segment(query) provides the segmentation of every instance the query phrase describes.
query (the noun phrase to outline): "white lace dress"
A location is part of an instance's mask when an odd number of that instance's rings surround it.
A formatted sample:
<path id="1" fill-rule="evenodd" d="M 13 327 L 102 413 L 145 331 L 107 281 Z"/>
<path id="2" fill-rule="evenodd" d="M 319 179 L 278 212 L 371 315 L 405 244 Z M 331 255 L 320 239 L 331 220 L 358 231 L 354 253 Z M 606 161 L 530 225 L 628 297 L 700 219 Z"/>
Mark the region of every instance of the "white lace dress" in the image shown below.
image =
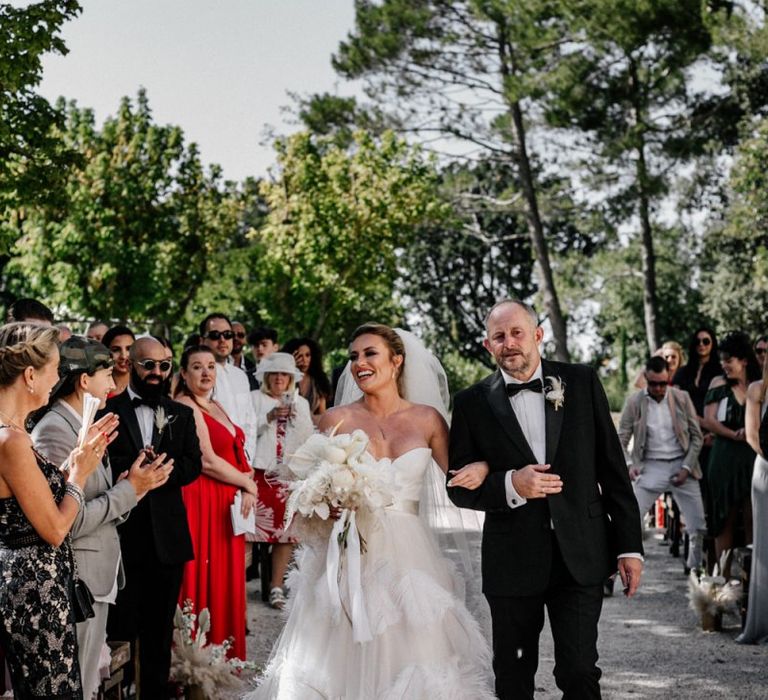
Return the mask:
<path id="1" fill-rule="evenodd" d="M 325 571 L 326 546 L 303 547 L 289 583 L 294 601 L 284 629 L 275 646 L 261 685 L 246 700 L 491 700 L 495 697 L 489 688 L 491 653 L 478 625 L 458 596 L 453 566 L 442 557 L 432 537 L 418 517 L 418 503 L 426 470 L 433 467 L 429 448 L 414 448 L 393 461 L 398 496 L 396 504 L 386 509 L 377 526 L 364 533 L 368 549 L 362 557 L 362 583 L 366 610 L 373 638 L 366 642 L 354 642 L 350 619 L 342 613 L 335 624 Z"/>

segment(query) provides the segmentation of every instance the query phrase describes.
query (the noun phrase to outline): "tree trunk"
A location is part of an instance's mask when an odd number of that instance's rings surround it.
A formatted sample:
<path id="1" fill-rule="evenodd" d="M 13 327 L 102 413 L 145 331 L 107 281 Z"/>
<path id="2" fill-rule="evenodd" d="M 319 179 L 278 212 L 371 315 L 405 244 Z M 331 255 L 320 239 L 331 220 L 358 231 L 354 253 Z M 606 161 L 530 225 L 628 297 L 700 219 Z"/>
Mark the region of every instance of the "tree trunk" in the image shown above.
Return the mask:
<path id="1" fill-rule="evenodd" d="M 644 319 L 647 341 L 650 353 L 655 352 L 659 345 L 658 336 L 656 283 L 655 272 L 655 257 L 650 219 L 650 207 L 648 189 L 648 172 L 644 147 L 644 138 L 640 126 L 644 123 L 645 107 L 642 96 L 642 91 L 636 64 L 632 57 L 628 55 L 634 111 L 635 126 L 638 130 L 636 173 L 636 181 L 639 198 L 638 206 L 641 230 L 641 263 L 643 278 L 643 297 Z"/>
<path id="2" fill-rule="evenodd" d="M 568 349 L 566 323 L 561 310 L 552 273 L 546 242 L 537 199 L 537 193 L 527 151 L 526 131 L 520 101 L 515 99 L 509 102 L 509 108 L 514 126 L 514 136 L 516 148 L 516 156 L 523 193 L 526 203 L 526 215 L 531 244 L 536 262 L 535 266 L 546 313 L 551 325 L 555 344 L 555 356 L 557 360 L 567 362 L 571 359 Z M 504 85 L 514 72 L 514 65 L 511 46 L 507 42 L 507 30 L 506 21 L 502 18 L 496 18 L 500 72 Z"/>
<path id="3" fill-rule="evenodd" d="M 555 344 L 555 358 L 566 363 L 571 358 L 568 350 L 566 323 L 561 310 L 553 277 L 537 199 L 537 194 L 527 152 L 525 128 L 519 102 L 515 102 L 510 105 L 515 131 L 519 172 L 526 204 L 526 215 L 531 243 L 536 261 L 536 268 L 545 309 L 552 328 Z"/>

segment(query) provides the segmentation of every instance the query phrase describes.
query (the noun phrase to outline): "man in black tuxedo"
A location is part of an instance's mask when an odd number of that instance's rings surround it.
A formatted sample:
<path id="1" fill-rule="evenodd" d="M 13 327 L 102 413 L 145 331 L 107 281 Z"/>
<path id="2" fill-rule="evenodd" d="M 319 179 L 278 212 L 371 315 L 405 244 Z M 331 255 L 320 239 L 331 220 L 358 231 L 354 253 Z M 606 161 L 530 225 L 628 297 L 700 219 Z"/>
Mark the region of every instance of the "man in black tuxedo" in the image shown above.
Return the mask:
<path id="1" fill-rule="evenodd" d="M 147 448 L 157 454 L 165 453 L 174 460 L 174 467 L 167 484 L 145 495 L 119 529 L 126 582 L 110 612 L 108 627 L 109 640 L 139 641 L 139 688 L 142 698 L 154 700 L 169 697 L 168 683 L 174 614 L 180 590 L 184 564 L 194 556 L 181 487 L 194 481 L 201 472 L 201 453 L 192 410 L 167 397 L 172 364 L 167 358 L 167 349 L 154 338 L 144 337 L 136 340 L 131 349 L 131 379 L 126 391 L 108 400 L 106 410 L 119 415 L 121 428 L 118 438 L 108 447 L 115 481 L 131 465 L 141 451 Z"/>
<path id="2" fill-rule="evenodd" d="M 478 460 L 488 463 L 491 472 L 477 491 L 448 486 L 449 497 L 457 506 L 486 511 L 482 545 L 483 589 L 491 607 L 496 691 L 500 700 L 533 699 L 539 637 L 547 608 L 555 644 L 555 679 L 565 699 L 600 698 L 596 643 L 604 580 L 618 569 L 628 597 L 636 592 L 642 571 L 642 537 L 639 512 L 604 392 L 595 372 L 590 367 L 541 360 L 538 347 L 544 334 L 531 307 L 519 301 L 503 300 L 488 313 L 484 346 L 496 358 L 497 372 L 455 396 L 450 438 L 450 467 L 453 471 Z"/>

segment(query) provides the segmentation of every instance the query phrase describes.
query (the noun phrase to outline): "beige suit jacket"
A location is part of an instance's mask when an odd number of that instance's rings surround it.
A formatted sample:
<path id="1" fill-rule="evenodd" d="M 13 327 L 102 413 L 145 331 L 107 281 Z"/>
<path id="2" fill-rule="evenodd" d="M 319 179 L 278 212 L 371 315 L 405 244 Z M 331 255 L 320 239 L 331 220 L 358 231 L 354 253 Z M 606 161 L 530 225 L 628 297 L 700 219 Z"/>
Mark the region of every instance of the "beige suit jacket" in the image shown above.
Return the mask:
<path id="1" fill-rule="evenodd" d="M 673 430 L 684 454 L 683 464 L 689 468 L 694 478 L 699 479 L 703 476 L 697 459 L 703 443 L 703 437 L 693 404 L 687 392 L 673 387 L 667 387 L 668 402 Z M 648 398 L 647 391 L 643 389 L 628 397 L 621 415 L 618 434 L 628 463 L 633 467 L 642 471 L 645 453 L 647 437 Z M 627 449 L 631 438 L 634 438 L 631 452 Z"/>

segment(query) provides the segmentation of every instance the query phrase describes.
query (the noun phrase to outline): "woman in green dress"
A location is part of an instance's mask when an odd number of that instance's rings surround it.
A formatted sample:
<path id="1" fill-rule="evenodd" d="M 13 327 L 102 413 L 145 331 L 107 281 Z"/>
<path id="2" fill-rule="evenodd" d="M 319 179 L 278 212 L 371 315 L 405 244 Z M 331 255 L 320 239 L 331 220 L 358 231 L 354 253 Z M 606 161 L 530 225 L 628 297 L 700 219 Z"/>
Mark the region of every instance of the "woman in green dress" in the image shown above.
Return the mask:
<path id="1" fill-rule="evenodd" d="M 701 426 L 715 435 L 707 466 L 708 496 L 708 523 L 710 532 L 715 538 L 715 549 L 719 561 L 723 552 L 733 547 L 734 532 L 738 516 L 742 512 L 747 543 L 752 541 L 752 519 L 750 498 L 751 484 L 755 453 L 746 441 L 745 426 L 745 408 L 747 385 L 753 381 L 759 380 L 761 373 L 748 336 L 742 333 L 732 333 L 723 340 L 719 348 L 723 376 L 715 377 L 711 382 L 705 401 L 704 418 Z"/>

